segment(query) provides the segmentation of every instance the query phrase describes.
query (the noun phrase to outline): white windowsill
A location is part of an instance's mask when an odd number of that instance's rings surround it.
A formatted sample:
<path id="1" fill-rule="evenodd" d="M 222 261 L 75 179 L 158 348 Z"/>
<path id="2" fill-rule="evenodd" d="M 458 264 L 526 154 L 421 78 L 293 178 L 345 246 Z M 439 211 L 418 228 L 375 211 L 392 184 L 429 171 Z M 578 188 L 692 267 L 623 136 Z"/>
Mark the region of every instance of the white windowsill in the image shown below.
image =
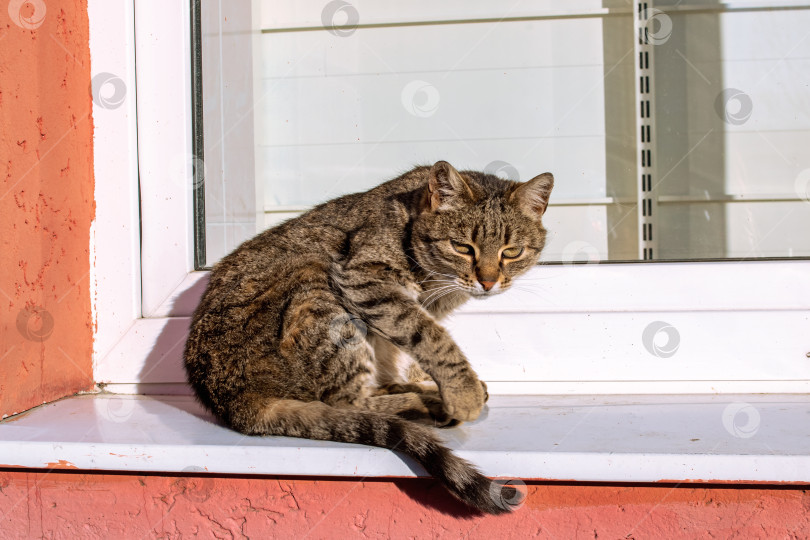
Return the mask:
<path id="1" fill-rule="evenodd" d="M 810 400 L 807 395 L 771 395 L 565 396 L 493 396 L 480 420 L 440 432 L 457 453 L 475 463 L 487 476 L 550 480 L 616 482 L 659 482 L 664 481 L 810 483 Z M 365 477 L 400 477 L 427 476 L 423 469 L 401 454 L 378 448 L 286 438 L 245 437 L 214 423 L 189 396 L 137 396 L 101 394 L 68 398 L 0 423 L 0 467 L 59 468 L 105 471 L 202 472 L 212 473 Z"/>

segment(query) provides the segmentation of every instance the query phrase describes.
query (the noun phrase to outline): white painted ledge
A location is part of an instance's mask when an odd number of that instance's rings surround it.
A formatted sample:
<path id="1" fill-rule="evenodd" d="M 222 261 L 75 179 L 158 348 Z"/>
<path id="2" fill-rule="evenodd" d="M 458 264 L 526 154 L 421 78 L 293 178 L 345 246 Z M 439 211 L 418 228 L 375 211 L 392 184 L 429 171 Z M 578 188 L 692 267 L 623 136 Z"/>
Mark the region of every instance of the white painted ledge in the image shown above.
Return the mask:
<path id="1" fill-rule="evenodd" d="M 450 446 L 491 477 L 600 482 L 658 482 L 665 481 L 810 483 L 810 395 L 659 396 L 493 396 L 484 414 L 475 422 L 441 431 Z M 68 398 L 0 423 L 0 467 L 65 468 L 96 470 L 367 477 L 397 477 L 426 476 L 425 470 L 400 454 L 379 448 L 278 437 L 246 437 L 218 425 L 188 396 L 135 396 L 102 394 Z"/>

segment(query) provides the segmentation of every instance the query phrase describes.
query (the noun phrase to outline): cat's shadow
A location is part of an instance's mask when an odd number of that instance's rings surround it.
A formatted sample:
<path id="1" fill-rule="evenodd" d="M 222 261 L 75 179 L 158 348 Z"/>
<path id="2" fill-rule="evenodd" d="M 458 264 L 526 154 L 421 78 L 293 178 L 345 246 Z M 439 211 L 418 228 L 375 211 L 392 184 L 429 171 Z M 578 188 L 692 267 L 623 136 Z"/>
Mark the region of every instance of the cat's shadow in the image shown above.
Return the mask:
<path id="1" fill-rule="evenodd" d="M 138 376 L 137 392 L 141 394 L 160 395 L 193 395 L 187 383 L 182 357 L 190 325 L 190 316 L 196 308 L 208 284 L 208 275 L 203 275 L 194 285 L 179 294 L 174 300 L 166 315 L 166 321 L 160 333 L 146 358 Z"/>
<path id="2" fill-rule="evenodd" d="M 410 498 L 423 506 L 437 511 L 448 516 L 459 519 L 473 519 L 482 517 L 485 515 L 452 497 L 438 480 L 424 478 L 398 479 L 394 481 L 395 486 Z"/>

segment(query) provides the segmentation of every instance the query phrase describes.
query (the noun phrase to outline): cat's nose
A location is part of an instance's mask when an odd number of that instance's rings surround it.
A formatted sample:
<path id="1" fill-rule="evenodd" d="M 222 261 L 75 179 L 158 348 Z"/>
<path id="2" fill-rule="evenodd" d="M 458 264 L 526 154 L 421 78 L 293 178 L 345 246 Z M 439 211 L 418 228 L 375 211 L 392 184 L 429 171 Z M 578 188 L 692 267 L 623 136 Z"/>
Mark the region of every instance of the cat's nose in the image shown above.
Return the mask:
<path id="1" fill-rule="evenodd" d="M 497 282 L 498 281 L 487 281 L 479 279 L 479 283 L 481 284 L 485 291 L 489 291 L 490 290 L 494 287 Z"/>

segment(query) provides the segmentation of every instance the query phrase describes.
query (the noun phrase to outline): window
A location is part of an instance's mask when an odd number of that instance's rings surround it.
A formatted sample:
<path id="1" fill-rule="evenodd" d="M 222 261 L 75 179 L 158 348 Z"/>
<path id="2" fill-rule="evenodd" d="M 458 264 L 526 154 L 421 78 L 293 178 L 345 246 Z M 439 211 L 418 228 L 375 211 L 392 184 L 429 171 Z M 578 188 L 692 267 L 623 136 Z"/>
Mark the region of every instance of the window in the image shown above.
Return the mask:
<path id="1" fill-rule="evenodd" d="M 519 4 L 513 9 L 484 4 L 403 7 L 393 18 L 389 9 L 334 3 L 216 3 L 205 0 L 192 3 L 201 17 L 196 34 L 185 10 L 171 6 L 157 18 L 136 10 L 138 150 L 141 214 L 141 316 L 101 357 L 95 373 L 102 382 L 144 392 L 185 390 L 180 357 L 190 314 L 206 281 L 204 268 L 258 230 L 339 193 L 365 189 L 416 163 L 447 159 L 459 167 L 486 169 L 515 178 L 552 170 L 558 179 L 547 221 L 555 235 L 545 256 L 549 263 L 636 261 L 625 264 L 546 264 L 535 269 L 525 282 L 530 291 L 514 291 L 486 302 L 468 304 L 449 325 L 493 393 L 807 392 L 810 379 L 806 333 L 810 308 L 808 224 L 806 143 L 809 131 L 805 66 L 810 43 L 792 29 L 808 18 L 806 6 L 743 2 L 646 5 L 647 10 L 589 2 Z M 202 99 L 194 104 L 193 51 L 201 51 Z"/>

